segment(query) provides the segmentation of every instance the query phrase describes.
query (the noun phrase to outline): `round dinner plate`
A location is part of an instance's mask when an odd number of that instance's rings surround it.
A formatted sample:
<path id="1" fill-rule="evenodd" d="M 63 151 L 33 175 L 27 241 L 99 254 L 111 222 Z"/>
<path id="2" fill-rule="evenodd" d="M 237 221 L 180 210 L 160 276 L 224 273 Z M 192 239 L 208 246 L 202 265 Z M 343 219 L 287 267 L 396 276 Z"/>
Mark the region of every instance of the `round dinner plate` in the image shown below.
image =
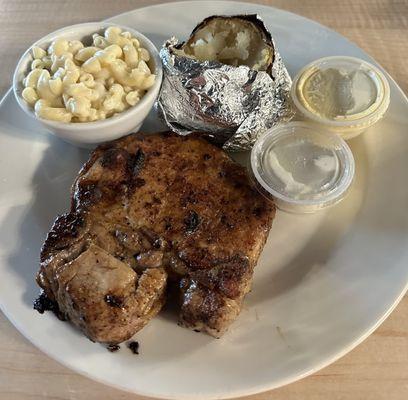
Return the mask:
<path id="1" fill-rule="evenodd" d="M 218 340 L 177 326 L 175 312 L 165 310 L 135 337 L 140 342 L 140 356 L 133 355 L 124 345 L 118 353 L 110 353 L 102 346 L 91 342 L 69 324 L 58 321 L 52 313 L 39 314 L 32 309 L 32 302 L 39 290 L 34 281 L 40 247 L 55 216 L 68 210 L 70 185 L 89 152 L 69 145 L 50 135 L 20 110 L 10 90 L 0 104 L 0 303 L 3 311 L 24 336 L 51 357 L 80 373 L 104 383 L 129 391 L 154 397 L 180 399 L 213 399 L 237 397 L 278 387 L 308 375 L 336 360 L 361 342 L 385 319 L 406 292 L 408 279 L 408 188 L 406 175 L 408 170 L 408 101 L 391 77 L 391 104 L 386 117 L 373 128 L 349 142 L 356 160 L 356 178 L 348 197 L 336 207 L 311 215 L 294 215 L 278 212 L 268 240 L 255 272 L 252 292 L 247 296 L 242 313 L 224 337 Z M 109 20 L 119 24 L 131 26 L 148 36 L 159 47 L 170 35 L 186 38 L 196 23 L 211 14 L 259 13 L 265 21 L 292 76 L 304 65 L 320 57 L 334 55 L 354 56 L 373 62 L 363 51 L 338 34 L 312 21 L 284 11 L 259 5 L 218 1 L 200 1 L 163 4 L 135 10 Z M 153 113 L 144 126 L 147 131 L 159 130 L 161 126 Z"/>

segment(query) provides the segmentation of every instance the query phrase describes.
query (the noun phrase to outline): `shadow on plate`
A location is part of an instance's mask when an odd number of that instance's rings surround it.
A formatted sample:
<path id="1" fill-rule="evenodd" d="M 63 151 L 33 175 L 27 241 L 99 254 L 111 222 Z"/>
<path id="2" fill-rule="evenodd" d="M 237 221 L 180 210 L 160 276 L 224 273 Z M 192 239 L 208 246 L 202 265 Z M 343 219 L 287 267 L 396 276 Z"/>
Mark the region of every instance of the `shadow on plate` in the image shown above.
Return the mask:
<path id="1" fill-rule="evenodd" d="M 7 226 L 17 219 L 20 223 L 17 234 L 18 242 L 13 244 L 14 249 L 8 258 L 8 264 L 20 277 L 25 284 L 24 302 L 30 306 L 40 291 L 35 282 L 35 276 L 39 267 L 39 255 L 41 246 L 52 223 L 57 215 L 68 211 L 70 202 L 70 188 L 75 177 L 83 163 L 88 157 L 89 152 L 67 144 L 54 137 L 49 138 L 50 145 L 45 151 L 42 159 L 32 177 L 31 188 L 33 192 L 33 198 L 27 205 L 12 207 L 2 227 L 2 235 L 7 241 Z"/>

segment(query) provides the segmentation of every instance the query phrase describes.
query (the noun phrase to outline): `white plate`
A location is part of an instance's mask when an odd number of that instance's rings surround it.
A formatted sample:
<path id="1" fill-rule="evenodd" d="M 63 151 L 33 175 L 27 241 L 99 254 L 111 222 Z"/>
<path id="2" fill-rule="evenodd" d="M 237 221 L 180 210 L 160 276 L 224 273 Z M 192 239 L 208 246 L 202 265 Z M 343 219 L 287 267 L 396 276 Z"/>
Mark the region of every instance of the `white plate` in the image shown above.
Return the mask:
<path id="1" fill-rule="evenodd" d="M 1 186 L 0 209 L 0 307 L 20 331 L 44 352 L 80 373 L 110 385 L 149 396 L 179 399 L 201 399 L 235 397 L 262 391 L 286 384 L 314 372 L 345 354 L 370 334 L 398 303 L 407 288 L 408 276 L 408 186 L 406 182 L 408 167 L 408 101 L 391 79 L 391 106 L 385 119 L 359 138 L 350 142 L 356 159 L 357 178 L 349 197 L 335 208 L 314 215 L 296 216 L 279 212 L 255 274 L 253 290 L 248 296 L 242 313 L 227 335 L 219 340 L 178 327 L 170 313 L 163 313 L 136 336 L 142 347 L 140 356 L 134 356 L 126 348 L 115 354 L 89 341 L 68 324 L 60 322 L 51 314 L 40 315 L 32 310 L 32 302 L 38 291 L 34 282 L 40 245 L 56 214 L 67 210 L 69 203 L 69 187 L 87 153 L 46 134 L 20 110 L 9 91 L 0 107 L 0 178 Z M 271 30 L 291 74 L 310 61 L 327 55 L 349 55 L 372 61 L 365 53 L 339 35 L 307 19 L 272 8 L 241 3 L 207 1 L 166 4 L 141 9 L 115 17 L 111 21 L 135 27 L 159 45 L 172 34 L 185 38 L 197 22 L 210 14 L 259 12 Z M 148 127 L 155 130 L 152 118 Z"/>

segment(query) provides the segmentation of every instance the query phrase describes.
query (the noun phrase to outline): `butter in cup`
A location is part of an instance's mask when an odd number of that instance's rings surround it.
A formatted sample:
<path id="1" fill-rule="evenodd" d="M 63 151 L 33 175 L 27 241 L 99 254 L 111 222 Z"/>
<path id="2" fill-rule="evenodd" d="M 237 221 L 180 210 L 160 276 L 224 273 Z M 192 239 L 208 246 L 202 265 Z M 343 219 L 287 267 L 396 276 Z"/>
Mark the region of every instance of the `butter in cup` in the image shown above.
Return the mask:
<path id="1" fill-rule="evenodd" d="M 358 135 L 380 120 L 384 115 L 388 108 L 390 100 L 390 90 L 388 82 L 384 74 L 375 66 L 358 58 L 342 56 L 333 56 L 319 59 L 305 66 L 294 79 L 291 92 L 292 101 L 303 117 L 311 122 L 321 125 L 326 129 L 341 135 L 345 140 L 350 139 Z"/>

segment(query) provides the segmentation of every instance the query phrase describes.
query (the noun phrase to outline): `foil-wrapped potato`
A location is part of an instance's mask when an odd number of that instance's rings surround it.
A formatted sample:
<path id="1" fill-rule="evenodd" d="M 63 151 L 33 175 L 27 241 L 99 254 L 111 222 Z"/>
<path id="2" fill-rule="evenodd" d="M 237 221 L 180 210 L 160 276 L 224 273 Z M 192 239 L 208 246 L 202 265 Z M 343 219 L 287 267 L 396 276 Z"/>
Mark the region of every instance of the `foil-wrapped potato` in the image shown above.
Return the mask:
<path id="1" fill-rule="evenodd" d="M 158 105 L 167 124 L 171 129 L 183 135 L 198 131 L 203 133 L 212 141 L 221 145 L 227 150 L 245 150 L 250 148 L 256 140 L 264 131 L 283 119 L 289 119 L 291 114 L 288 102 L 291 80 L 269 32 L 260 18 L 256 15 L 238 15 L 236 16 L 214 16 L 204 19 L 192 32 L 188 40 L 180 43 L 176 38 L 172 38 L 165 43 L 160 53 L 164 67 L 164 78 Z"/>

